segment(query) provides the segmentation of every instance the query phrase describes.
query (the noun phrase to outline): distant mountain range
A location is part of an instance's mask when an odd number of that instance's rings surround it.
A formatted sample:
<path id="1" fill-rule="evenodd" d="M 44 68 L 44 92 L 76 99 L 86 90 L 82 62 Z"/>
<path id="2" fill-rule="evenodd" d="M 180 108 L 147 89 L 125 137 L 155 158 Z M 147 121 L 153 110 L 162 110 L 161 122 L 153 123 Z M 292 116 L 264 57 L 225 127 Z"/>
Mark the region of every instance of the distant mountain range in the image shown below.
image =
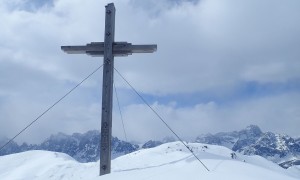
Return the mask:
<path id="1" fill-rule="evenodd" d="M 100 148 L 99 144 L 100 140 L 100 133 L 96 130 L 86 132 L 85 134 L 75 133 L 71 135 L 67 135 L 63 133 L 59 133 L 55 135 L 52 135 L 40 144 L 30 144 L 24 143 L 20 146 L 14 142 L 11 143 L 0 152 L 0 156 L 10 154 L 22 152 L 30 150 L 43 150 L 59 152 L 65 153 L 71 156 L 75 159 L 80 162 L 90 162 L 99 160 L 100 156 Z M 134 151 L 138 150 L 139 146 L 131 143 L 120 140 L 116 137 L 112 137 L 112 157 L 114 158 Z M 0 145 L 5 143 L 9 140 L 6 138 L 2 138 L 0 141 Z"/>
<path id="2" fill-rule="evenodd" d="M 240 131 L 229 132 L 225 132 L 214 134 L 209 134 L 201 135 L 197 137 L 195 142 L 219 145 L 227 147 L 237 152 L 241 153 L 245 155 L 258 155 L 263 157 L 276 163 L 285 168 L 295 165 L 300 165 L 300 138 L 293 138 L 287 135 L 278 134 L 270 132 L 263 133 L 257 125 L 251 125 Z"/>
<path id="3" fill-rule="evenodd" d="M 224 146 L 237 152 L 247 155 L 258 155 L 274 162 L 285 168 L 295 165 L 300 165 L 300 138 L 293 138 L 287 135 L 278 134 L 270 132 L 262 132 L 258 126 L 254 125 L 251 125 L 239 131 L 227 132 L 222 132 L 215 134 L 205 134 L 197 137 L 194 142 Z M 100 135 L 99 131 L 93 130 L 94 131 L 89 131 L 83 134 L 77 133 L 70 135 L 59 133 L 55 135 L 52 135 L 40 144 L 29 144 L 23 143 L 21 146 L 14 142 L 11 143 L 0 152 L 0 155 L 4 155 L 27 151 L 30 150 L 46 150 L 66 153 L 80 162 L 90 162 L 99 160 L 100 148 L 99 144 L 100 140 Z M 139 149 L 143 149 L 155 147 L 165 143 L 175 141 L 172 137 L 165 138 L 161 141 L 157 141 L 151 140 L 140 146 L 136 144 L 127 142 L 120 140 L 116 137 L 112 137 L 112 154 L 113 158 L 135 151 Z M 9 140 L 3 137 L 0 141 L 0 146 Z"/>

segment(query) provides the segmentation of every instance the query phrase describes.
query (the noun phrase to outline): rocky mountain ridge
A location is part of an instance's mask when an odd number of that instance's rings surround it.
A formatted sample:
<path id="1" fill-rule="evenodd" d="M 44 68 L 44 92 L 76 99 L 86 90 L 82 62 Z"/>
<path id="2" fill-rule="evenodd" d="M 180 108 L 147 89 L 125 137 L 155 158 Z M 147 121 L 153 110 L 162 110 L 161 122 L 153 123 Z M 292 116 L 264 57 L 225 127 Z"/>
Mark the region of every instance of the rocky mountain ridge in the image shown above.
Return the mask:
<path id="1" fill-rule="evenodd" d="M 30 144 L 24 143 L 19 146 L 16 142 L 12 142 L 7 146 L 0 152 L 0 156 L 10 154 L 22 152 L 30 150 L 43 150 L 59 152 L 65 153 L 71 156 L 75 159 L 80 162 L 90 162 L 99 160 L 100 156 L 100 148 L 99 144 L 100 140 L 100 132 L 96 130 L 92 130 L 87 132 L 83 134 L 79 133 L 75 133 L 71 135 L 67 135 L 63 133 L 59 133 L 54 135 L 52 135 L 40 144 Z M 139 146 L 131 143 L 120 140 L 116 137 L 112 137 L 112 158 L 113 158 L 138 150 Z M 5 143 L 9 140 L 4 138 L 0 141 L 0 145 Z"/>
<path id="2" fill-rule="evenodd" d="M 224 146 L 237 152 L 247 155 L 258 155 L 274 162 L 285 168 L 295 165 L 300 165 L 300 138 L 293 138 L 287 135 L 278 134 L 270 132 L 262 132 L 258 126 L 254 125 L 251 125 L 239 131 L 227 132 L 222 132 L 214 134 L 205 134 L 197 137 L 194 142 Z M 83 134 L 77 133 L 70 135 L 59 133 L 55 135 L 52 135 L 40 144 L 31 144 L 23 143 L 21 146 L 14 142 L 11 143 L 0 152 L 0 155 L 4 155 L 32 150 L 45 150 L 65 153 L 71 156 L 80 162 L 90 162 L 99 160 L 100 148 L 99 144 L 100 140 L 100 133 L 96 130 L 90 131 Z M 150 140 L 140 146 L 133 143 L 126 142 L 118 139 L 117 137 L 112 137 L 112 158 L 114 158 L 137 150 L 142 148 L 143 149 L 155 147 L 165 143 L 175 141 L 175 139 L 171 137 L 167 137 L 160 141 L 154 140 Z M 6 143 L 9 139 L 2 138 L 0 141 L 0 145 Z"/>
<path id="3" fill-rule="evenodd" d="M 213 134 L 200 135 L 196 138 L 195 142 L 211 144 L 226 146 L 234 151 L 241 153 L 245 155 L 258 155 L 263 157 L 276 163 L 285 168 L 295 165 L 300 165 L 300 138 L 293 138 L 287 135 L 279 134 L 271 132 L 262 132 L 258 126 L 254 125 L 251 125 L 240 131 L 228 132 Z"/>

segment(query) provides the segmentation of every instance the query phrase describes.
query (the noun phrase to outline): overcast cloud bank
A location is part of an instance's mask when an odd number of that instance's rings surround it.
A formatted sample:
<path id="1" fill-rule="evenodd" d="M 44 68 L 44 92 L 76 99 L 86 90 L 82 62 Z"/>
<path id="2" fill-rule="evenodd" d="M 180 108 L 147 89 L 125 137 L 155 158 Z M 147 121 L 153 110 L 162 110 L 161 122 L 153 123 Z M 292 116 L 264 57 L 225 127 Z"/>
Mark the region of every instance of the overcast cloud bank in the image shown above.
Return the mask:
<path id="1" fill-rule="evenodd" d="M 277 0 L 260 1 L 256 0 L 247 1 L 227 0 L 177 1 L 164 0 L 159 2 L 150 0 L 142 1 L 127 0 L 115 3 L 116 9 L 116 40 L 139 44 L 158 43 L 158 51 L 153 54 L 134 55 L 124 58 L 116 58 L 115 66 L 150 103 L 181 136 L 189 138 L 202 133 L 234 130 L 242 128 L 250 124 L 257 124 L 265 131 L 274 131 L 294 136 L 299 135 L 300 117 L 300 22 L 300 2 L 296 0 L 281 1 Z M 104 6 L 110 1 L 100 1 L 92 0 L 84 2 L 77 0 L 34 1 L 20 0 L 0 1 L 0 20 L 3 25 L 0 30 L 0 112 L 0 135 L 11 137 L 35 118 L 52 103 L 61 96 L 102 63 L 102 58 L 93 58 L 83 55 L 65 55 L 59 48 L 63 45 L 81 45 L 94 41 L 103 41 L 104 27 Z M 100 71 L 87 82 L 50 112 L 22 136 L 19 140 L 39 141 L 53 133 L 60 131 L 67 133 L 82 132 L 100 127 L 100 119 L 102 72 Z M 130 139 L 139 141 L 171 135 L 158 119 L 144 106 L 115 73 L 115 81 L 121 101 L 126 130 Z M 123 138 L 122 127 L 119 115 L 115 107 L 113 135 Z"/>

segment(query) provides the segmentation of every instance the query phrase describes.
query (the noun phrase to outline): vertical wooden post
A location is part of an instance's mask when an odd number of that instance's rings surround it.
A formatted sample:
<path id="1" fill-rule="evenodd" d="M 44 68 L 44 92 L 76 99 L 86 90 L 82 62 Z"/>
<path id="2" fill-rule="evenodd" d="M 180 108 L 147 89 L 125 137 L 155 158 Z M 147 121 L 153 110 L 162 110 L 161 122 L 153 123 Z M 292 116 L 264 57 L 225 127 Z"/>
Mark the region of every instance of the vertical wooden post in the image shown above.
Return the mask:
<path id="1" fill-rule="evenodd" d="M 112 127 L 112 117 L 113 95 L 113 85 L 114 63 L 114 56 L 127 56 L 133 53 L 151 53 L 157 50 L 157 45 L 132 45 L 131 43 L 123 42 L 114 42 L 115 26 L 115 8 L 113 3 L 111 3 L 106 6 L 105 19 L 105 28 L 104 43 L 100 42 L 93 42 L 84 46 L 61 46 L 61 49 L 67 53 L 72 54 L 81 54 L 83 53 L 94 56 L 104 56 L 103 65 L 103 77 L 102 100 L 102 109 L 101 126 L 100 167 L 100 176 L 107 174 L 111 172 L 111 149 Z"/>
<path id="2" fill-rule="evenodd" d="M 100 159 L 100 176 L 107 174 L 111 172 L 111 148 L 112 126 L 112 113 L 113 91 L 113 83 L 114 61 L 113 48 L 115 28 L 115 8 L 113 3 L 111 3 L 106 6 L 105 19 L 104 52 L 104 56 L 103 81 L 102 100 L 101 135 Z"/>

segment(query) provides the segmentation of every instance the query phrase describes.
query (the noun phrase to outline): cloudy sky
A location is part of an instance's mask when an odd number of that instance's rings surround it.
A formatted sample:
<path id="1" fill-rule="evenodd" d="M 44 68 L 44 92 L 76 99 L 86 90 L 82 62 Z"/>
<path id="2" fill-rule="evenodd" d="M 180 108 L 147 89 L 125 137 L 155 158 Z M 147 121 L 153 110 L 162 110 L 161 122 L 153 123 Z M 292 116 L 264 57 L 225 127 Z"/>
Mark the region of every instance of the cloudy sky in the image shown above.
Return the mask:
<path id="1" fill-rule="evenodd" d="M 129 42 L 135 44 L 158 44 L 158 51 L 152 54 L 135 54 L 129 57 L 115 58 L 115 66 L 122 74 L 143 96 L 176 132 L 185 139 L 192 139 L 202 133 L 238 130 L 252 124 L 257 124 L 264 131 L 272 131 L 299 137 L 300 117 L 300 0 L 243 0 L 122 0 L 114 2 L 117 10 L 115 40 Z M 95 69 L 102 64 L 102 58 L 95 58 L 84 55 L 69 55 L 61 52 L 60 45 L 84 45 L 91 42 L 103 42 L 105 5 L 111 1 L 103 0 L 17 0 L 0 0 L 0 7 L 0 129 L 0 136 L 12 137 Z M 18 138 L 17 142 L 39 142 L 53 133 L 62 132 L 69 134 L 100 128 L 101 110 L 102 70 L 101 69 Z M 129 140 L 138 141 L 161 138 L 172 135 L 154 114 L 141 101 L 116 73 L 115 80 L 127 134 Z M 113 135 L 125 139 L 116 100 L 114 101 L 113 128 Z"/>

